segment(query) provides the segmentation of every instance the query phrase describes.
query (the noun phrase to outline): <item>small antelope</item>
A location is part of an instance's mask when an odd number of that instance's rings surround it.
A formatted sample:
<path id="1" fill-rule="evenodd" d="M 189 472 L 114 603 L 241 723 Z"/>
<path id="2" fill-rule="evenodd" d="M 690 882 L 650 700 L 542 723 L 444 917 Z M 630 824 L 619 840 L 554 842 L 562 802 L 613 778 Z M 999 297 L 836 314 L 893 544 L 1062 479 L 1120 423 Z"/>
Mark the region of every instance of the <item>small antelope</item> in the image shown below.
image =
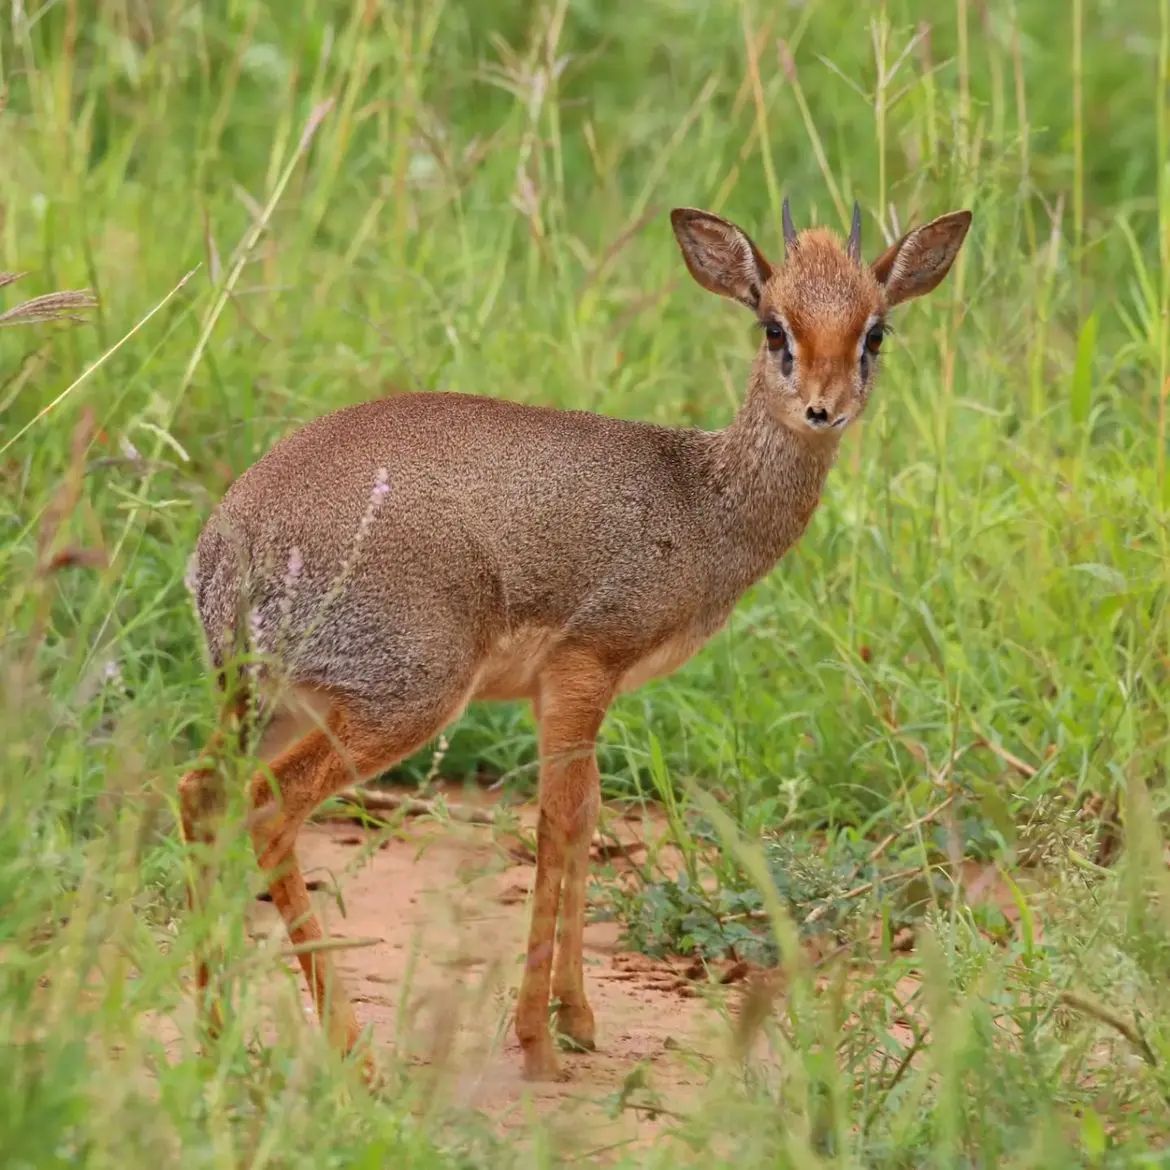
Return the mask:
<path id="1" fill-rule="evenodd" d="M 581 1049 L 594 1047 L 595 1027 L 581 969 L 588 855 L 601 801 L 594 742 L 614 696 L 680 667 L 724 623 L 742 593 L 772 568 L 808 526 L 845 428 L 863 412 L 875 383 L 888 311 L 935 288 L 949 271 L 969 228 L 971 212 L 957 211 L 911 230 L 868 266 L 861 259 L 859 208 L 846 244 L 825 228 L 795 231 L 787 201 L 783 208 L 784 263 L 774 268 L 743 230 L 714 214 L 684 207 L 671 212 L 672 226 L 687 267 L 700 286 L 747 306 L 763 331 L 741 410 L 724 430 L 675 429 L 456 393 L 417 393 L 360 404 L 319 418 L 282 440 L 232 485 L 198 540 L 190 582 L 234 731 L 242 737 L 251 711 L 264 717 L 257 753 L 266 766 L 249 784 L 250 832 L 274 902 L 295 944 L 319 1014 L 331 1040 L 348 1053 L 361 1038 L 354 1010 L 333 970 L 314 914 L 294 849 L 299 828 L 318 804 L 356 780 L 380 773 L 433 738 L 474 699 L 530 700 L 539 726 L 540 775 L 537 867 L 525 966 L 516 1009 L 516 1030 L 528 1079 L 560 1077 L 547 1017 L 552 994 L 557 1031 Z M 211 755 L 180 781 L 181 828 L 187 841 L 211 841 L 225 786 Z M 228 686 L 228 664 L 246 636 L 260 663 L 239 687 Z M 196 981 L 202 1000 L 208 982 L 207 956 L 199 956 Z M 194 904 L 209 878 L 204 867 L 191 885 Z"/>

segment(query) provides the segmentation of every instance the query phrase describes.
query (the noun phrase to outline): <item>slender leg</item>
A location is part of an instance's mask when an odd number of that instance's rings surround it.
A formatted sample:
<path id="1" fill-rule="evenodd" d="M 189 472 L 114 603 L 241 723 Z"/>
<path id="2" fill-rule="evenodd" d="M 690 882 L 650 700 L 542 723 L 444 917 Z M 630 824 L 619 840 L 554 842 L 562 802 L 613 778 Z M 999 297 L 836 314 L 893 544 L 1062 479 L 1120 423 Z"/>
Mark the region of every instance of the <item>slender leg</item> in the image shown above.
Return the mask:
<path id="1" fill-rule="evenodd" d="M 590 844 L 596 827 L 600 801 L 600 779 L 592 749 L 587 760 L 580 761 L 582 784 L 587 790 L 579 831 L 571 837 L 567 851 L 560 918 L 560 927 L 553 978 L 553 996 L 557 1000 L 556 1029 L 580 1048 L 591 1050 L 595 1047 L 594 1017 L 585 994 L 583 964 L 583 939 Z"/>
<path id="2" fill-rule="evenodd" d="M 525 1077 L 537 1080 L 558 1079 L 559 1071 L 547 1020 L 552 978 L 556 927 L 566 873 L 571 875 L 561 939 L 564 956 L 557 961 L 558 991 L 567 993 L 566 1008 L 562 1015 L 568 1035 L 592 1044 L 592 1015 L 585 998 L 581 965 L 585 873 L 589 844 L 598 813 L 599 797 L 594 751 L 596 736 L 613 692 L 612 679 L 593 657 L 579 651 L 561 656 L 542 676 L 539 705 L 541 758 L 537 869 L 525 969 L 517 1006 L 516 1031 L 523 1050 Z"/>
<path id="3" fill-rule="evenodd" d="M 317 731 L 296 744 L 274 762 L 271 769 L 281 796 L 275 800 L 267 776 L 259 775 L 253 780 L 250 795 L 250 830 L 259 865 L 267 873 L 269 893 L 286 926 L 290 941 L 296 947 L 308 947 L 297 955 L 319 1016 L 331 1043 L 347 1054 L 356 1044 L 361 1032 L 345 988 L 335 973 L 327 951 L 310 949 L 325 937 L 313 908 L 293 844 L 301 824 L 318 803 L 353 779 L 353 774 L 339 759 L 327 735 Z"/>
<path id="4" fill-rule="evenodd" d="M 270 895 L 285 923 L 290 940 L 299 950 L 297 955 L 322 1024 L 331 1043 L 347 1054 L 353 1050 L 361 1035 L 352 1004 L 326 949 L 312 947 L 325 937 L 312 905 L 295 850 L 296 835 L 306 818 L 323 800 L 360 777 L 414 749 L 430 732 L 392 739 L 369 733 L 351 724 L 342 713 L 333 713 L 325 730 L 315 730 L 286 750 L 270 766 L 273 782 L 263 773 L 256 776 L 251 785 L 249 826 L 259 865 L 268 875 Z M 364 1071 L 372 1075 L 372 1064 L 367 1053 Z"/>
<path id="5" fill-rule="evenodd" d="M 556 1080 L 560 1075 L 547 1020 L 556 925 L 564 866 L 563 862 L 564 842 L 552 828 L 542 808 L 538 828 L 537 870 L 525 967 L 517 1004 L 516 1031 L 523 1050 L 525 1078 L 532 1080 Z"/>
<path id="6" fill-rule="evenodd" d="M 312 947 L 324 935 L 314 913 L 295 851 L 297 832 L 310 813 L 326 798 L 361 777 L 395 762 L 420 746 L 443 726 L 451 711 L 444 706 L 380 717 L 373 722 L 353 717 L 342 705 L 333 705 L 323 726 L 301 737 L 271 762 L 268 772 L 257 773 L 249 788 L 249 829 L 260 866 L 266 872 L 272 900 L 281 915 L 300 962 L 320 1018 L 332 1043 L 349 1053 L 361 1037 L 353 1007 L 325 949 Z M 189 773 L 180 783 L 181 828 L 187 842 L 213 843 L 218 815 L 224 804 L 223 780 L 214 764 L 208 763 Z M 210 874 L 202 857 L 188 896 L 194 909 L 204 905 Z M 196 956 L 196 983 L 202 1005 L 210 982 L 208 956 Z M 363 1063 L 368 1078 L 374 1071 L 368 1052 Z M 218 1006 L 213 1004 L 211 1026 L 219 1024 Z"/>

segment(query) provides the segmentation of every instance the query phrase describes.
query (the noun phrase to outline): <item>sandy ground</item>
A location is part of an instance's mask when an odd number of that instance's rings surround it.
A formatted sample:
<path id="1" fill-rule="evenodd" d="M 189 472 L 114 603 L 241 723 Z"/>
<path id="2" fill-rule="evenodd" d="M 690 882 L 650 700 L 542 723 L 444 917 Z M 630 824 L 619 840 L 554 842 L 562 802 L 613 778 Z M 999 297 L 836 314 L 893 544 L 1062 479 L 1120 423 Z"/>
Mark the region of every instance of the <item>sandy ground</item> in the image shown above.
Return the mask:
<path id="1" fill-rule="evenodd" d="M 520 1050 L 512 1031 L 512 1007 L 520 976 L 534 863 L 520 836 L 489 825 L 441 824 L 432 818 L 411 818 L 392 836 L 345 822 L 311 824 L 303 830 L 298 850 L 327 934 L 365 944 L 338 952 L 337 961 L 363 1023 L 372 1027 L 381 1063 L 398 1058 L 434 1071 L 435 1089 L 453 1104 L 478 1109 L 504 1129 L 542 1116 L 562 1140 L 584 1151 L 655 1138 L 665 1119 L 652 1108 L 614 1108 L 625 1087 L 629 1102 L 656 1103 L 670 1114 L 684 1113 L 706 1082 L 713 1061 L 729 1050 L 728 1008 L 734 1009 L 738 988 L 700 988 L 681 978 L 677 966 L 621 951 L 617 924 L 598 922 L 586 926 L 586 982 L 598 1027 L 598 1051 L 561 1054 L 566 1083 L 534 1085 L 522 1081 Z M 626 818 L 610 813 L 605 821 L 607 835 L 640 851 L 640 840 L 662 828 L 638 814 Z M 271 904 L 257 900 L 251 918 L 253 935 L 280 943 L 284 927 Z M 523 828 L 535 823 L 534 808 L 516 810 Z"/>
<path id="2" fill-rule="evenodd" d="M 432 1070 L 436 1089 L 455 1105 L 477 1108 L 502 1126 L 536 1116 L 555 1118 L 568 1134 L 579 1130 L 582 1110 L 589 1116 L 588 1139 L 596 1146 L 654 1136 L 664 1120 L 650 1108 L 614 1108 L 624 1090 L 629 1103 L 658 1103 L 666 1116 L 684 1114 L 697 1099 L 715 1066 L 727 1060 L 747 983 L 718 986 L 682 959 L 660 960 L 621 949 L 617 923 L 591 922 L 584 933 L 587 988 L 598 1025 L 598 1051 L 562 1054 L 561 1063 L 569 1078 L 564 1084 L 529 1085 L 520 1078 L 521 1053 L 512 1031 L 514 1001 L 521 974 L 534 865 L 535 806 L 521 806 L 494 825 L 439 822 L 432 818 L 409 818 L 390 834 L 343 821 L 310 824 L 302 832 L 298 851 L 327 935 L 363 944 L 338 952 L 337 961 L 363 1024 L 372 1026 L 378 1054 Z M 652 849 L 658 866 L 668 871 L 682 867 L 659 813 L 605 811 L 594 853 L 594 873 L 604 863 L 616 870 L 617 880 Z M 968 863 L 961 879 L 968 902 L 993 901 L 1014 924 L 1019 910 L 994 868 Z M 285 945 L 284 926 L 271 904 L 257 900 L 250 918 L 256 940 L 270 939 L 275 950 Z M 905 1048 L 914 1040 L 909 1017 L 893 1016 L 887 1030 Z M 908 1004 L 921 989 L 917 975 L 900 980 L 897 1000 Z M 480 794 L 456 796 L 462 807 L 490 812 L 490 800 Z M 309 1016 L 313 1013 L 294 962 L 288 962 Z M 824 968 L 815 981 L 822 988 L 829 974 Z"/>
<path id="3" fill-rule="evenodd" d="M 585 932 L 586 981 L 598 1028 L 598 1051 L 562 1054 L 565 1083 L 529 1085 L 520 1076 L 521 1054 L 513 1033 L 513 1006 L 521 972 L 534 868 L 535 805 L 501 810 L 481 791 L 443 794 L 491 824 L 470 824 L 425 817 L 397 818 L 394 829 L 366 828 L 347 820 L 312 823 L 302 831 L 298 849 L 318 913 L 331 939 L 352 943 L 334 955 L 363 1024 L 371 1027 L 380 1066 L 411 1065 L 428 1103 L 480 1111 L 491 1127 L 504 1131 L 542 1120 L 560 1155 L 581 1158 L 619 1154 L 633 1145 L 660 1140 L 702 1100 L 714 1070 L 729 1068 L 735 1024 L 762 974 L 721 987 L 682 960 L 657 960 L 621 949 L 615 923 L 595 922 Z M 604 863 L 615 881 L 652 852 L 659 868 L 669 872 L 679 866 L 660 815 L 607 809 L 593 850 L 596 873 Z M 273 956 L 262 998 L 282 1019 L 293 1002 L 314 1017 L 295 959 L 279 957 L 288 950 L 284 926 L 270 902 L 256 900 L 248 918 L 256 944 Z M 920 979 L 915 973 L 899 979 L 883 1027 L 906 1053 L 923 1027 Z M 967 865 L 959 878 L 969 901 L 994 901 L 1015 927 L 1019 908 L 992 866 Z M 181 1043 L 176 1019 L 155 1021 L 168 1046 Z M 777 1057 L 756 1042 L 752 1053 L 757 1072 Z M 815 983 L 823 990 L 830 970 L 821 968 Z"/>

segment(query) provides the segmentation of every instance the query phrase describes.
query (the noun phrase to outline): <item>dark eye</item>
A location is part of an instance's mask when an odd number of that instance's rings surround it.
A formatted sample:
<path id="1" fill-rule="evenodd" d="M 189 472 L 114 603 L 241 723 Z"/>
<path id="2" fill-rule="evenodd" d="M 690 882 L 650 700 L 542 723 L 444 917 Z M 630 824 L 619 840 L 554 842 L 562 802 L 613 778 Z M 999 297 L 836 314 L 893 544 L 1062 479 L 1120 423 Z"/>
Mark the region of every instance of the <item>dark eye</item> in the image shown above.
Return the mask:
<path id="1" fill-rule="evenodd" d="M 866 336 L 865 343 L 866 350 L 871 354 L 876 355 L 880 350 L 884 337 L 886 331 L 884 325 L 877 325 L 870 329 Z"/>
<path id="2" fill-rule="evenodd" d="M 769 350 L 774 351 L 786 350 L 788 346 L 786 334 L 783 328 L 776 324 L 769 324 L 765 326 L 765 334 Z"/>

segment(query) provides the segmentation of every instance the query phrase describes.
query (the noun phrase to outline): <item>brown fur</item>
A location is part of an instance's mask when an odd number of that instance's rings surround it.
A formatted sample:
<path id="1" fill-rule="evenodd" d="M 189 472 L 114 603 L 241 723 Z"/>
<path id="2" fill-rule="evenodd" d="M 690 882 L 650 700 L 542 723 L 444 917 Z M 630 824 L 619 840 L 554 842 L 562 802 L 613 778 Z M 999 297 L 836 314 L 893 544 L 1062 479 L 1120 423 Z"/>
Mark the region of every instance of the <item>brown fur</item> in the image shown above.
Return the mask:
<path id="1" fill-rule="evenodd" d="M 879 274 L 850 258 L 832 233 L 813 229 L 793 238 L 784 265 L 774 269 L 740 228 L 708 214 L 683 208 L 671 216 L 688 268 L 703 286 L 746 304 L 787 338 L 784 354 L 762 343 L 739 415 L 721 432 L 666 428 L 467 395 L 419 394 L 366 403 L 319 418 L 281 441 L 231 487 L 198 541 L 191 583 L 214 663 L 226 679 L 234 652 L 245 643 L 264 657 L 252 678 L 267 728 L 258 753 L 269 765 L 250 786 L 251 829 L 258 856 L 294 942 L 320 937 L 294 853 L 297 830 L 319 802 L 355 780 L 383 770 L 430 740 L 473 699 L 529 699 L 539 720 L 541 767 L 537 878 L 516 1026 L 530 1078 L 559 1075 L 546 1019 L 550 993 L 558 999 L 558 1030 L 585 1047 L 595 1038 L 581 970 L 587 852 L 600 804 L 595 738 L 614 695 L 682 665 L 723 623 L 740 595 L 800 537 L 816 507 L 844 425 L 863 410 L 876 372 L 876 358 L 861 355 L 864 336 L 894 303 L 938 283 L 962 241 L 970 215 L 947 216 L 900 240 Z M 302 966 L 331 1036 L 346 1050 L 357 1042 L 357 1022 L 324 952 L 301 954 Z M 189 841 L 209 840 L 208 816 L 223 805 L 218 769 L 203 764 L 182 780 L 183 832 Z"/>

